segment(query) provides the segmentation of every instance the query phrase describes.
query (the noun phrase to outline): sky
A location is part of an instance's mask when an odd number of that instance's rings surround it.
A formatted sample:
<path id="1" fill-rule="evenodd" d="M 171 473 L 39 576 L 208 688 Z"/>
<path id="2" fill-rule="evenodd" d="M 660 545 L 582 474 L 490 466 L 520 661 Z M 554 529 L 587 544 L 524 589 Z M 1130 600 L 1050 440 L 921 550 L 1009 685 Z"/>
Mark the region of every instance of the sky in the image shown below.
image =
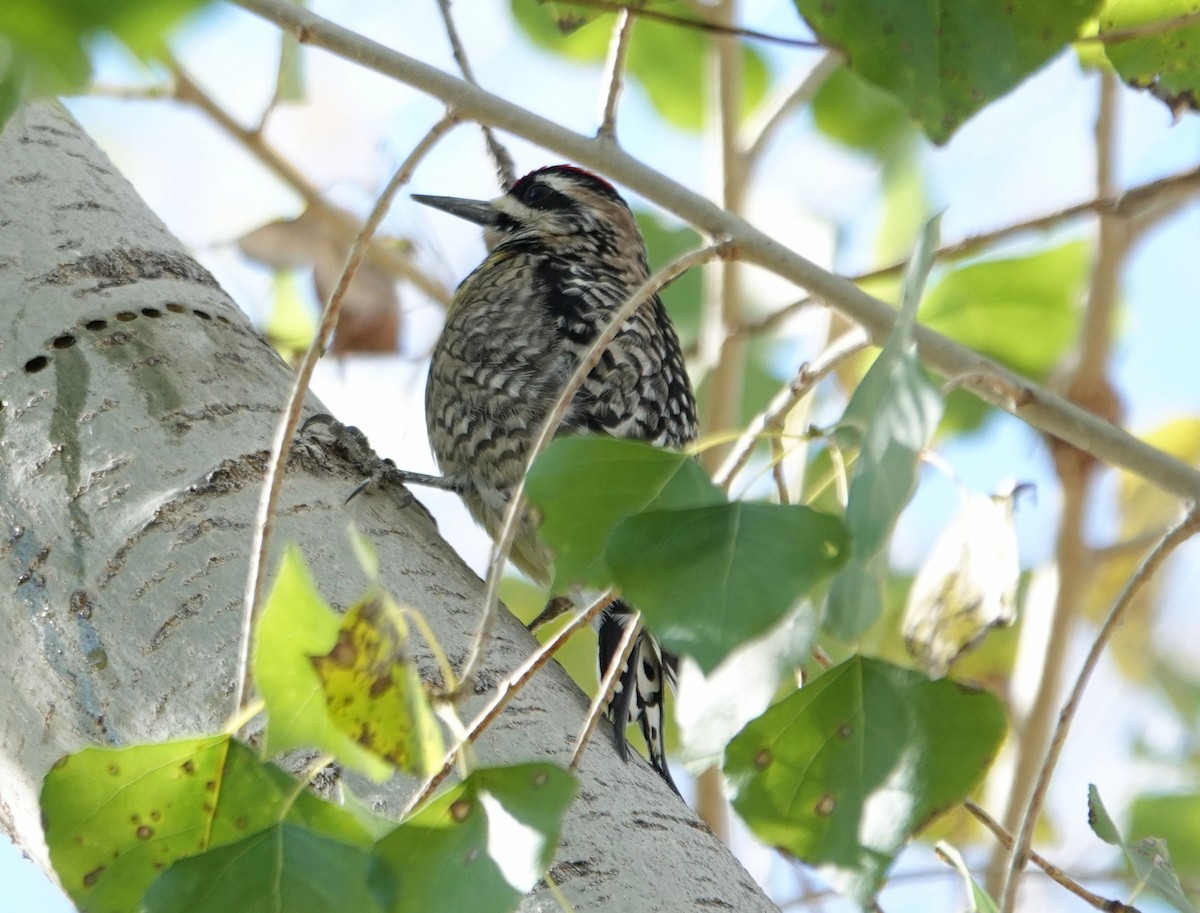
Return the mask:
<path id="1" fill-rule="evenodd" d="M 232 240 L 267 220 L 298 214 L 298 199 L 195 111 L 160 101 L 80 98 L 67 105 L 157 213 L 251 315 L 262 318 L 269 306 L 270 275 L 238 255 Z M 943 237 L 950 240 L 1088 199 L 1094 184 L 1092 129 L 1097 84 L 1067 54 L 966 125 L 944 149 L 924 151 L 932 209 L 944 209 Z M 308 55 L 309 102 L 277 111 L 267 137 L 333 200 L 363 214 L 398 162 L 441 113 L 441 104 L 317 51 Z M 1156 229 L 1134 253 L 1122 281 L 1121 334 L 1110 362 L 1132 431 L 1149 429 L 1172 417 L 1200 413 L 1200 360 L 1194 357 L 1197 313 L 1193 262 L 1200 237 L 1200 206 L 1193 204 Z M 871 265 L 878 220 L 873 213 L 879 179 L 871 164 L 816 136 L 803 113 L 781 130 L 751 196 L 750 219 L 816 260 L 852 271 Z M 426 353 L 439 328 L 439 310 L 405 288 L 406 352 L 397 358 L 357 358 L 321 365 L 314 388 L 336 416 L 365 430 L 377 451 L 416 471 L 433 471 L 420 412 Z M 527 44 L 494 4 L 459 5 L 461 35 L 481 84 L 571 128 L 590 133 L 595 129 L 600 87 L 599 68 L 564 63 Z M 234 8 L 218 7 L 182 29 L 173 46 L 192 75 L 244 123 L 254 123 L 271 91 L 277 38 L 273 28 Z M 1024 568 L 1045 564 L 1052 552 L 1058 504 L 1051 467 L 1040 440 L 1016 419 L 998 415 L 977 434 L 941 450 L 970 491 L 991 491 L 1014 475 L 1038 485 L 1039 497 L 1016 514 Z M 1156 720 L 1102 667 L 1064 754 L 1062 783 L 1083 785 L 1095 776 L 1116 808 L 1153 772 L 1102 761 L 1102 747 L 1114 737 L 1127 741 Z M 1200 154 L 1200 117 L 1186 116 L 1176 126 L 1159 103 L 1127 91 L 1122 93 L 1119 174 L 1126 187 L 1194 166 Z M 315 11 L 442 68 L 453 69 L 434 0 L 398 6 L 317 1 Z M 710 161 L 695 137 L 663 125 L 635 84 L 622 102 L 619 137 L 625 148 L 690 186 L 704 187 Z M 383 230 L 420 239 L 425 267 L 453 286 L 483 255 L 476 228 L 400 198 Z M 497 191 L 476 130 L 466 126 L 456 129 L 417 173 L 411 192 L 487 198 Z M 930 472 L 898 529 L 893 561 L 914 569 L 957 507 L 957 486 Z M 0 839 L 0 913 L 29 910 L 58 913 L 72 908 L 6 841 Z M 1106 856 L 1082 823 L 1083 796 L 1053 791 L 1049 809 L 1064 826 L 1055 858 L 1068 865 Z M 431 492 L 420 496 L 435 511 L 444 535 L 477 568 L 485 563 L 488 543 L 453 497 Z M 1182 596 L 1200 586 L 1195 547 L 1167 570 L 1172 598 L 1161 624 L 1184 620 L 1190 607 Z M 959 887 L 947 877 L 933 895 L 899 887 L 884 897 L 885 910 L 954 909 Z M 790 3 L 745 0 L 747 26 L 790 35 L 803 31 Z M 785 899 L 794 888 L 795 873 L 739 836 L 749 869 Z M 119 86 L 144 81 L 147 76 L 115 48 L 99 48 L 98 79 Z M 816 60 L 812 53 L 763 47 L 775 74 L 796 73 Z M 770 277 L 754 276 L 752 288 L 765 305 L 790 301 L 796 292 Z M 551 163 L 556 156 L 514 140 L 510 146 L 521 170 Z M 1102 543 L 1114 534 L 1112 513 L 1100 509 L 1089 521 L 1089 534 Z M 926 870 L 936 866 L 925 849 L 901 859 L 901 869 Z M 1200 637 L 1191 624 L 1179 638 L 1179 651 L 1200 655 Z M 1046 910 L 1073 909 L 1056 889 L 1045 894 Z M 1070 657 L 1075 668 L 1087 643 L 1080 641 Z M 1087 223 L 1078 223 L 1069 236 L 1087 236 Z"/>

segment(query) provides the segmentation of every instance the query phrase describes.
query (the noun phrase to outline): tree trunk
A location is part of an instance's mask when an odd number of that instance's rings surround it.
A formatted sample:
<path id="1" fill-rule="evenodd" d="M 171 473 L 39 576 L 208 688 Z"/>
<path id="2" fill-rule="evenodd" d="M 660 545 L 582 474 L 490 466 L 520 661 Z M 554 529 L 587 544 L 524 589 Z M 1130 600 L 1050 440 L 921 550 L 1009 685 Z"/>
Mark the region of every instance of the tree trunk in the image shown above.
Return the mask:
<path id="1" fill-rule="evenodd" d="M 37 802 L 41 778 L 59 756 L 89 743 L 123 745 L 220 729 L 230 713 L 247 553 L 265 457 L 292 374 L 210 276 L 146 209 L 133 190 L 60 106 L 37 105 L 18 112 L 0 137 L 0 442 L 0 560 L 6 568 L 0 604 L 0 664 L 9 674 L 0 708 L 0 827 L 46 868 Z M 567 817 L 553 875 L 577 910 L 775 910 L 729 853 L 644 763 L 622 763 L 605 736 L 586 753 L 579 796 Z M 387 492 L 368 492 L 344 509 L 343 501 L 365 470 L 311 441 L 298 443 L 289 465 L 275 542 L 299 544 L 329 602 L 345 607 L 365 586 L 345 531 L 347 510 L 378 550 L 383 583 L 398 599 L 424 612 L 454 661 L 464 656 L 481 604 L 482 584 L 444 543 L 421 506 Z M 553 663 L 530 682 L 477 746 L 483 765 L 549 758 L 565 763 L 587 702 Z M 503 612 L 467 717 L 534 645 L 518 621 Z M 354 790 L 393 814 L 413 785 L 398 778 L 374 792 L 355 781 Z M 542 891 L 525 900 L 524 910 L 556 909 L 554 898 Z M 324 410 L 311 396 L 307 413 Z"/>

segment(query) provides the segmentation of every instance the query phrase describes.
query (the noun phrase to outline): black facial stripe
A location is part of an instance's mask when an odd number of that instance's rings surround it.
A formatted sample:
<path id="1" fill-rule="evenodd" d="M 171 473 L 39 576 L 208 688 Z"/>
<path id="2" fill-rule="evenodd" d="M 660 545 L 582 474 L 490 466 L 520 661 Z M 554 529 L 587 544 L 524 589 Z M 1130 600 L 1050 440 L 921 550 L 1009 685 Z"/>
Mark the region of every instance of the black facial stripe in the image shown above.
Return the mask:
<path id="1" fill-rule="evenodd" d="M 541 211 L 547 211 L 562 210 L 574 207 L 574 202 L 566 195 L 543 183 L 527 183 L 523 181 L 513 188 L 512 194 L 524 204 Z M 536 187 L 540 192 L 536 195 L 536 199 L 531 198 L 530 191 Z"/>
<path id="2" fill-rule="evenodd" d="M 611 184 L 588 171 L 569 165 L 555 165 L 536 170 L 524 176 L 508 192 L 517 199 L 538 209 L 547 209 L 562 208 L 562 204 L 550 202 L 550 195 L 558 195 L 544 182 L 538 179 L 544 175 L 552 175 L 564 178 L 581 188 L 585 188 L 599 196 L 624 204 L 623 200 Z M 524 198 L 535 184 L 544 191 L 551 191 L 545 200 L 532 202 Z"/>

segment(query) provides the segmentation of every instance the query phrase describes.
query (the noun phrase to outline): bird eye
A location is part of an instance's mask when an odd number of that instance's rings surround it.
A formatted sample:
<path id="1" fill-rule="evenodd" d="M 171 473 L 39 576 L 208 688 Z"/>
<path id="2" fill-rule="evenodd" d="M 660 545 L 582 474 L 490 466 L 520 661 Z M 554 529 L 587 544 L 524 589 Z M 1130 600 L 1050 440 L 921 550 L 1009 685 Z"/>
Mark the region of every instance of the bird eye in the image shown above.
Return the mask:
<path id="1" fill-rule="evenodd" d="M 523 189 L 520 195 L 523 202 L 529 205 L 536 206 L 549 200 L 553 192 L 547 185 L 539 182 L 533 182 Z"/>

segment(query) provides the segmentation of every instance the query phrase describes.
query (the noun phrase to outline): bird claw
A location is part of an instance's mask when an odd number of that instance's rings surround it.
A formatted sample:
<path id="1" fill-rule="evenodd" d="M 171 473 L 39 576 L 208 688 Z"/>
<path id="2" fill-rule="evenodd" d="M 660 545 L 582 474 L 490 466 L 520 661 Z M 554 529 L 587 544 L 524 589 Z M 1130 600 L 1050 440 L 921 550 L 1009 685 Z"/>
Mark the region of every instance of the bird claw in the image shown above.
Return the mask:
<path id="1" fill-rule="evenodd" d="M 350 493 L 343 504 L 348 504 L 361 493 L 374 488 L 400 490 L 399 507 L 403 510 L 415 502 L 414 496 L 404 486 L 409 482 L 421 483 L 425 476 L 400 470 L 391 459 L 377 457 L 364 432 L 355 426 L 345 425 L 328 413 L 317 413 L 305 420 L 300 429 L 301 434 L 307 433 L 316 426 L 325 426 L 335 445 L 350 462 L 359 467 L 370 467 L 369 473 Z"/>

